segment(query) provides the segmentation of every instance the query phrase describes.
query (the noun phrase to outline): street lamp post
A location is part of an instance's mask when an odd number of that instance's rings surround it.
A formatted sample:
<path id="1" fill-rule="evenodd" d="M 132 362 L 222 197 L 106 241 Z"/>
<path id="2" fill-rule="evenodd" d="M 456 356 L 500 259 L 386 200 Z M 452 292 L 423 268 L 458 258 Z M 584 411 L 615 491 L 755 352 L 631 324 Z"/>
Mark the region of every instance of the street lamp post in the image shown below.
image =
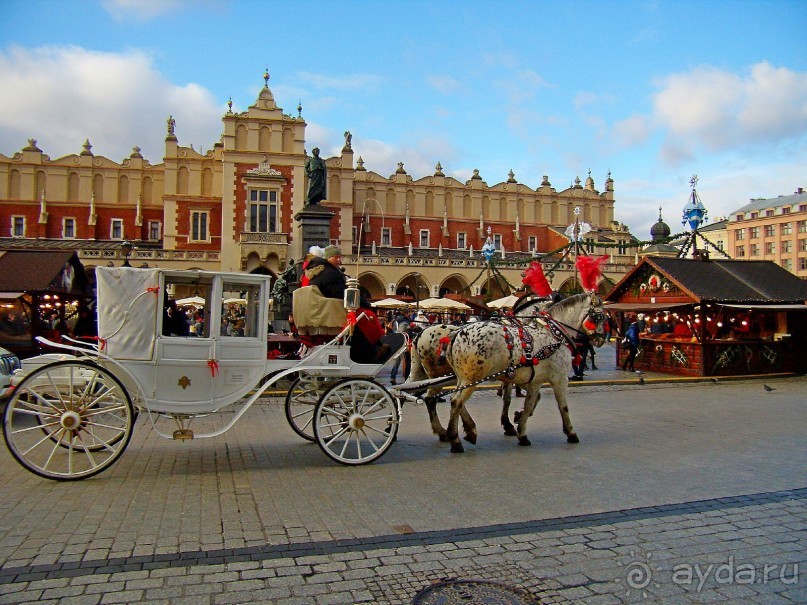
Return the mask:
<path id="1" fill-rule="evenodd" d="M 485 259 L 487 267 L 487 302 L 490 302 L 491 298 L 491 285 L 490 281 L 491 277 L 491 265 L 493 256 L 495 255 L 496 249 L 491 236 L 492 228 L 488 225 L 487 232 L 487 238 L 481 249 L 481 256 Z"/>
<path id="2" fill-rule="evenodd" d="M 120 246 L 121 251 L 124 257 L 124 261 L 122 265 L 124 267 L 131 267 L 131 264 L 129 262 L 129 258 L 133 249 L 133 245 L 128 240 L 124 240 L 124 241 Z"/>

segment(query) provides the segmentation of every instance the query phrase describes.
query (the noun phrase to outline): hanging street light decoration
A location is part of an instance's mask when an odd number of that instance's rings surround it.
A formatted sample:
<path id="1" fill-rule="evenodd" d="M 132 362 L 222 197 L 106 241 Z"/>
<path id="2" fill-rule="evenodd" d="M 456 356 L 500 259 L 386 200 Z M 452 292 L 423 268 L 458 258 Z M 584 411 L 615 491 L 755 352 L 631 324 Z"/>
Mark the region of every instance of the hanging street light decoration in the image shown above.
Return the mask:
<path id="1" fill-rule="evenodd" d="M 683 209 L 683 216 L 682 225 L 688 224 L 692 231 L 696 231 L 702 223 L 706 221 L 708 217 L 708 211 L 699 199 L 696 189 L 698 179 L 697 175 L 693 175 L 690 181 L 692 191 L 688 202 Z"/>
<path id="2" fill-rule="evenodd" d="M 565 230 L 565 234 L 570 240 L 576 244 L 580 242 L 586 234 L 592 231 L 592 227 L 589 223 L 580 221 L 579 216 L 581 212 L 581 208 L 577 205 L 574 209 L 575 221 Z"/>

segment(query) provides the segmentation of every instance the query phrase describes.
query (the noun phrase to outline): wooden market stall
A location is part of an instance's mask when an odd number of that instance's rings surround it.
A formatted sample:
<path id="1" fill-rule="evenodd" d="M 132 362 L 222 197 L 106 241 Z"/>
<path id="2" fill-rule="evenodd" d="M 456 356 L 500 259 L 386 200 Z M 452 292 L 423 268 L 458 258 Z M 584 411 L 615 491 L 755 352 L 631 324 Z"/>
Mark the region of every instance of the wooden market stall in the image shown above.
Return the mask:
<path id="1" fill-rule="evenodd" d="M 807 371 L 807 283 L 771 261 L 748 261 L 646 257 L 607 294 L 605 307 L 616 326 L 619 335 L 623 335 L 632 321 L 638 321 L 641 331 L 639 351 L 635 361 L 635 369 L 695 376 L 725 376 Z M 617 339 L 617 361 L 621 366 L 628 350 Z"/>
<path id="2" fill-rule="evenodd" d="M 43 353 L 41 345 L 34 339 L 37 335 L 58 341 L 63 333 L 78 337 L 87 336 L 79 329 L 83 323 L 94 325 L 94 310 L 90 310 L 91 303 L 94 299 L 86 272 L 75 251 L 51 250 L 0 250 L 0 345 L 23 358 Z M 86 315 L 91 314 L 87 322 L 79 323 L 79 315 Z"/>

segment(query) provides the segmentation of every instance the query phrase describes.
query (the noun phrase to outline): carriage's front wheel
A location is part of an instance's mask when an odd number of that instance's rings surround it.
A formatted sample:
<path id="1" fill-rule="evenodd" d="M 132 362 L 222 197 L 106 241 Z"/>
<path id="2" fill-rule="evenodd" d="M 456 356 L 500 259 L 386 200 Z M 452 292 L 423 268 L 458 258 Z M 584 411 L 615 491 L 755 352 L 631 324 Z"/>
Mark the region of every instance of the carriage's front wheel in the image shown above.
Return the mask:
<path id="1" fill-rule="evenodd" d="M 121 382 L 107 370 L 91 362 L 70 360 L 46 365 L 30 373 L 16 388 L 6 407 L 3 426 L 4 437 L 11 454 L 23 467 L 38 475 L 53 480 L 75 480 L 90 477 L 103 471 L 116 461 L 126 448 L 131 437 L 134 413 L 130 397 Z"/>
<path id="2" fill-rule="evenodd" d="M 333 383 L 332 379 L 302 373 L 291 385 L 285 399 L 285 415 L 291 427 L 296 434 L 309 441 L 317 441 L 314 434 L 313 421 L 315 408 L 325 390 Z"/>
<path id="3" fill-rule="evenodd" d="M 316 408 L 313 421 L 315 438 L 324 453 L 337 462 L 348 465 L 359 465 L 369 463 L 383 455 L 395 440 L 399 424 L 398 408 L 393 398 L 385 388 L 371 380 L 363 379 L 348 379 L 334 385 L 324 393 Z"/>

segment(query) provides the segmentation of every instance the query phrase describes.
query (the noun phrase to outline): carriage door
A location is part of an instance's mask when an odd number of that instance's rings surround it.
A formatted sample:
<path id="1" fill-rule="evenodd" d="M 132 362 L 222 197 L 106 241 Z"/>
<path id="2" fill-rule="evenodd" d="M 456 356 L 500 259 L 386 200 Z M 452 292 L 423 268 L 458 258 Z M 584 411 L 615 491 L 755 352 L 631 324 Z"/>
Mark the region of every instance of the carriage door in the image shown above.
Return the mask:
<path id="1" fill-rule="evenodd" d="M 267 325 L 268 319 L 267 296 L 267 279 L 263 276 L 239 276 L 228 275 L 222 276 L 221 299 L 217 301 L 220 317 L 215 354 L 217 375 L 213 382 L 217 400 L 233 400 L 239 398 L 256 386 L 265 373 L 267 354 Z"/>
<path id="2" fill-rule="evenodd" d="M 157 363 L 155 369 L 156 400 L 178 404 L 189 413 L 209 411 L 213 395 L 213 373 L 209 363 L 214 354 L 215 340 L 211 335 L 210 316 L 210 306 L 213 300 L 214 276 L 200 272 L 166 272 L 164 276 L 164 304 L 157 342 Z"/>

